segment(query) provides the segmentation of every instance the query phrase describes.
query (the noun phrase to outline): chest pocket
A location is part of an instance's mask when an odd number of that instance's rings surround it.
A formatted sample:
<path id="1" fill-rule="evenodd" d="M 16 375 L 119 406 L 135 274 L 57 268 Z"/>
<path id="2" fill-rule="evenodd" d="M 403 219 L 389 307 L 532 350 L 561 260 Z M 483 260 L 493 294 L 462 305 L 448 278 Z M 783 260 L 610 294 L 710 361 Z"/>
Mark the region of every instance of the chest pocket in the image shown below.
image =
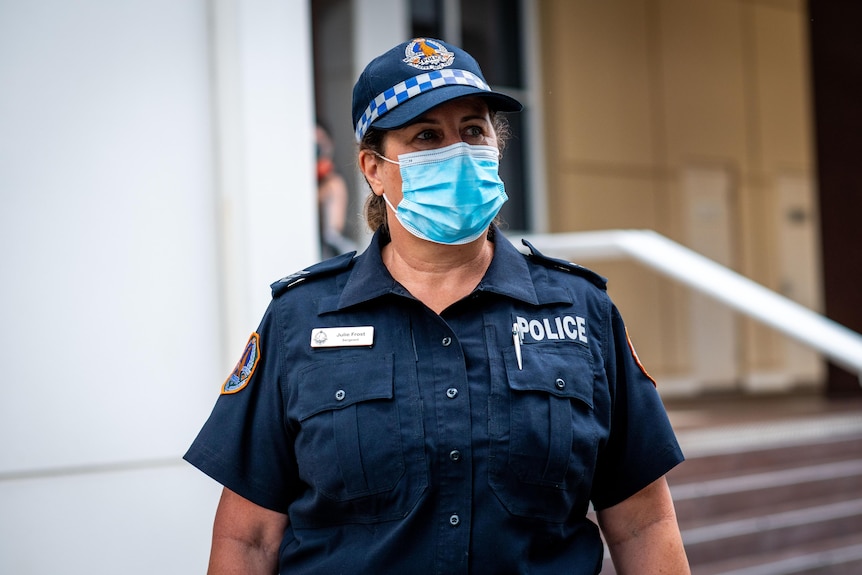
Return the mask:
<path id="1" fill-rule="evenodd" d="M 594 373 L 590 351 L 577 345 L 553 344 L 522 345 L 523 362 L 520 369 L 513 348 L 503 352 L 504 374 L 494 385 L 491 403 L 491 460 L 489 481 L 498 497 L 511 513 L 521 516 L 536 517 L 550 521 L 563 521 L 576 509 L 587 508 L 589 495 L 589 482 L 584 477 L 591 477 L 598 448 L 598 432 L 593 416 L 593 395 Z"/>
<path id="2" fill-rule="evenodd" d="M 393 354 L 378 355 L 373 357 L 347 358 L 315 363 L 301 371 L 297 403 L 297 411 L 300 427 L 295 446 L 300 476 L 313 489 L 306 501 L 300 502 L 298 510 L 308 505 L 310 525 L 356 521 L 372 522 L 401 517 L 415 503 L 427 484 L 424 467 L 423 435 L 420 429 L 413 429 L 421 419 L 410 413 L 418 407 L 418 395 L 413 401 L 409 377 L 396 386 Z"/>

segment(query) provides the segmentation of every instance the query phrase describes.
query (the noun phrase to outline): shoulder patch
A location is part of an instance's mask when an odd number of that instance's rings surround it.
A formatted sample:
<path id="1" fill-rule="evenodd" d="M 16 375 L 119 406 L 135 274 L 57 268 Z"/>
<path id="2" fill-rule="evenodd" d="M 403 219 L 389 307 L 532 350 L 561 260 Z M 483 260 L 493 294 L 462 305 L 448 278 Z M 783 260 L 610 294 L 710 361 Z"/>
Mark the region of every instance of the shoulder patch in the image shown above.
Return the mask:
<path id="1" fill-rule="evenodd" d="M 628 345 L 630 351 L 633 359 L 638 367 L 645 376 L 652 382 L 654 386 L 657 386 L 655 379 L 649 374 L 644 366 L 640 360 L 638 355 L 635 349 L 631 339 L 627 327 L 625 332 Z"/>
<path id="2" fill-rule="evenodd" d="M 234 369 L 222 386 L 221 394 L 231 394 L 239 392 L 247 386 L 257 366 L 261 356 L 260 337 L 257 332 L 253 332 L 250 337 L 241 357 Z"/>
<path id="3" fill-rule="evenodd" d="M 271 284 L 272 297 L 275 298 L 281 295 L 289 289 L 298 284 L 315 277 L 319 277 L 347 269 L 353 265 L 353 259 L 357 252 L 353 251 L 328 259 L 304 269 L 286 276 Z"/>
<path id="4" fill-rule="evenodd" d="M 575 263 L 560 259 L 547 256 L 538 251 L 528 240 L 522 238 L 522 243 L 529 248 L 530 252 L 529 258 L 547 267 L 575 274 L 585 278 L 602 290 L 607 290 L 607 279 L 587 268 Z"/>

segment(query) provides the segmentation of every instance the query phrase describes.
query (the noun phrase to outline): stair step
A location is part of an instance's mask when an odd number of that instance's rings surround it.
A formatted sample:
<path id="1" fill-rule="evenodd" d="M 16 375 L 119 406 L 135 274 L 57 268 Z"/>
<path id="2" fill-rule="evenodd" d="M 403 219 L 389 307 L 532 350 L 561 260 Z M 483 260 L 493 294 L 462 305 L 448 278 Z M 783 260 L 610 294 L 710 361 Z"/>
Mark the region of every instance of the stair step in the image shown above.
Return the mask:
<path id="1" fill-rule="evenodd" d="M 857 575 L 862 572 L 862 534 L 854 534 L 842 538 L 799 546 L 772 554 L 765 554 L 731 559 L 706 565 L 693 566 L 692 575 L 809 575 L 820 574 L 841 575 Z"/>
<path id="2" fill-rule="evenodd" d="M 862 544 L 854 541 L 840 543 L 835 542 L 825 545 L 800 547 L 790 552 L 786 551 L 770 555 L 762 554 L 703 565 L 692 564 L 691 575 L 859 575 L 862 571 Z M 611 559 L 605 557 L 601 571 L 601 575 L 617 575 Z M 857 542 L 860 537 L 854 537 Z"/>
<path id="3" fill-rule="evenodd" d="M 862 575 L 862 411 L 850 410 L 838 414 L 763 420 L 745 424 L 690 428 L 676 433 L 687 460 L 667 474 L 693 575 Z M 606 554 L 602 574 L 614 575 L 613 565 Z"/>
<path id="4" fill-rule="evenodd" d="M 794 509 L 762 513 L 758 515 L 682 529 L 683 540 L 691 565 L 701 565 L 726 559 L 729 553 L 739 556 L 767 553 L 787 549 L 813 541 L 824 540 L 852 533 L 862 533 L 862 499 L 842 500 Z"/>
<path id="5" fill-rule="evenodd" d="M 740 441 L 736 434 L 730 431 L 713 430 L 701 433 L 701 440 L 688 436 L 679 437 L 687 460 L 669 472 L 668 479 L 671 484 L 690 481 L 706 477 L 712 478 L 737 475 L 743 469 L 751 471 L 787 468 L 808 464 L 858 458 L 862 458 L 862 433 L 835 436 L 823 441 L 809 442 L 800 438 L 775 446 L 766 441 L 760 444 L 752 443 L 748 438 L 734 450 L 734 443 Z"/>
<path id="6" fill-rule="evenodd" d="M 781 504 L 788 501 L 797 501 L 840 492 L 849 497 L 862 497 L 862 460 L 839 461 L 801 467 L 768 471 L 672 485 L 671 490 L 680 524 L 699 518 L 724 515 L 757 507 Z"/>

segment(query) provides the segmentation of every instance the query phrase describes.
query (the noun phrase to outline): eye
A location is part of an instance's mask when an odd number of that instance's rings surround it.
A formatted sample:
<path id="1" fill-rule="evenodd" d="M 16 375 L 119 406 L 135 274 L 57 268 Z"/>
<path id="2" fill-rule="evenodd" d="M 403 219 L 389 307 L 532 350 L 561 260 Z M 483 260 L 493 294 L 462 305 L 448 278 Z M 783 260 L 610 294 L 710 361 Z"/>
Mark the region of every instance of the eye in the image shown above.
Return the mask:
<path id="1" fill-rule="evenodd" d="M 431 141 L 438 136 L 436 134 L 432 129 L 426 129 L 421 131 L 416 135 L 416 139 L 425 142 Z"/>
<path id="2" fill-rule="evenodd" d="M 463 139 L 471 141 L 481 141 L 485 139 L 486 135 L 485 129 L 481 126 L 478 125 L 468 126 L 468 127 L 464 129 L 463 134 Z"/>

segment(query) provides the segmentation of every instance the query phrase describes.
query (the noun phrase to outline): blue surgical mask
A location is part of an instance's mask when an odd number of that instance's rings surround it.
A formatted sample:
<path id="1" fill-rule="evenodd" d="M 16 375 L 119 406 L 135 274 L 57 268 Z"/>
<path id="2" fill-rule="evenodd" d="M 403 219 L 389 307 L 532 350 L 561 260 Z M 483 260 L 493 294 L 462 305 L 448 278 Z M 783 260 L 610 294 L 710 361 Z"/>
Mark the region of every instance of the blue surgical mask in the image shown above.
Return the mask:
<path id="1" fill-rule="evenodd" d="M 398 155 L 398 162 L 379 156 L 386 161 L 399 165 L 402 181 L 402 200 L 395 209 L 384 194 L 384 199 L 402 225 L 416 237 L 440 244 L 457 245 L 468 243 L 477 239 L 485 232 L 508 197 L 498 173 L 499 151 L 494 146 L 472 145 L 460 142 L 443 148 Z"/>

